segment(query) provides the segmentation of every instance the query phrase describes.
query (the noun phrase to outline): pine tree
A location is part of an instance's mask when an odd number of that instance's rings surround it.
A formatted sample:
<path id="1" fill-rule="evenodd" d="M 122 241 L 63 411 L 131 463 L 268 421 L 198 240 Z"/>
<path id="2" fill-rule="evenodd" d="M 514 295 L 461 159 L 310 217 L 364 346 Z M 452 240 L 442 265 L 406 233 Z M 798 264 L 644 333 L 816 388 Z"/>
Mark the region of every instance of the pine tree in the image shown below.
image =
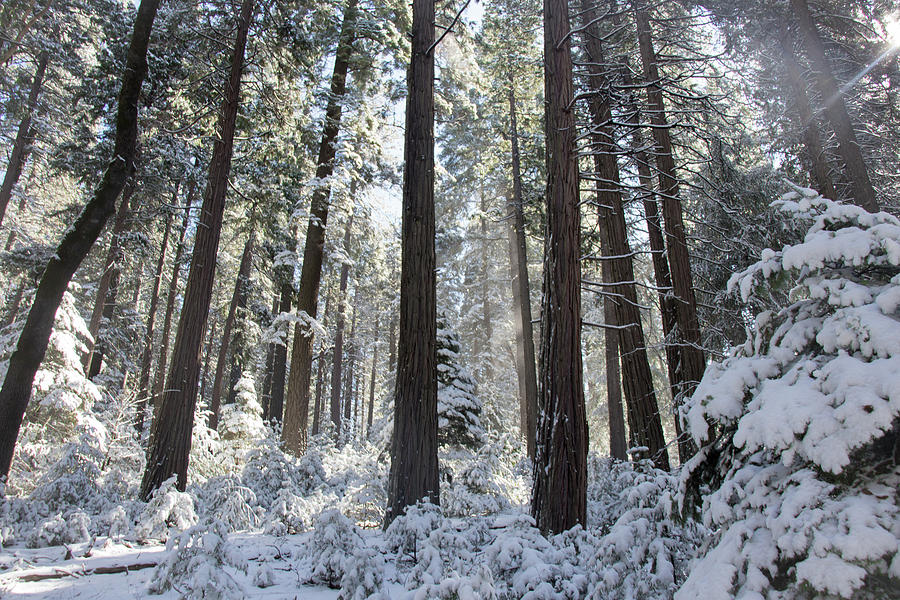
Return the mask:
<path id="1" fill-rule="evenodd" d="M 438 440 L 441 445 L 463 447 L 475 451 L 486 441 L 486 433 L 481 422 L 482 404 L 476 393 L 476 385 L 470 374 L 460 363 L 461 344 L 456 332 L 448 325 L 446 315 L 440 315 L 437 324 L 437 372 L 438 390 L 437 394 L 438 428 Z"/>

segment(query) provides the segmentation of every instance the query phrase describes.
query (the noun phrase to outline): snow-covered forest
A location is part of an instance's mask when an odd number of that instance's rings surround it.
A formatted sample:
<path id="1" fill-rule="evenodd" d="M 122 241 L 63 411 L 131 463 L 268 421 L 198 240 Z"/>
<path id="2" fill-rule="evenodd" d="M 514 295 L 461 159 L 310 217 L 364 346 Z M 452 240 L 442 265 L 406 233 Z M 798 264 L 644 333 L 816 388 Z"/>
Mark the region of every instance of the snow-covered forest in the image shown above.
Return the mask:
<path id="1" fill-rule="evenodd" d="M 891 0 L 452 0 L 3 0 L 0 9 L 0 599 L 340 599 L 345 600 L 900 599 L 900 10 Z"/>

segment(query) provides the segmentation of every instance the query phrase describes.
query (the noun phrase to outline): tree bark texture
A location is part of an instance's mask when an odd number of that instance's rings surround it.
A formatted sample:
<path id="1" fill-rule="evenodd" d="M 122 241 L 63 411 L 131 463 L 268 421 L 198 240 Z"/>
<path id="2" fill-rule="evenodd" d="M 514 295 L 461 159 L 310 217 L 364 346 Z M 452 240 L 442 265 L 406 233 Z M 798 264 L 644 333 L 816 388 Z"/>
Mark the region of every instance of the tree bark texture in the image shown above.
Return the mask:
<path id="1" fill-rule="evenodd" d="M 2 224 L 14 187 L 21 175 L 24 166 L 33 144 L 35 135 L 32 122 L 38 99 L 41 92 L 48 62 L 48 53 L 45 49 L 39 56 L 36 70 L 32 80 L 24 115 L 18 129 L 0 191 L 0 224 Z"/>
<path id="2" fill-rule="evenodd" d="M 190 270 L 184 296 L 184 303 L 176 333 L 172 359 L 156 419 L 153 423 L 146 467 L 141 487 L 141 498 L 147 500 L 164 481 L 175 474 L 177 488 L 183 491 L 186 486 L 191 437 L 200 373 L 200 352 L 210 307 L 218 247 L 230 171 L 237 114 L 240 100 L 240 87 L 247 39 L 255 0 L 243 0 L 240 8 L 236 38 L 218 126 L 219 135 L 214 143 L 202 209 L 196 235 Z"/>
<path id="3" fill-rule="evenodd" d="M 439 504 L 439 491 L 437 449 L 436 286 L 434 182 L 434 75 L 435 10 L 434 0 L 413 0 L 412 45 L 407 81 L 408 85 L 404 156 L 400 305 L 394 420 L 385 527 L 405 511 L 406 507 L 426 498 L 434 504 Z"/>
<path id="4" fill-rule="evenodd" d="M 208 426 L 212 429 L 217 429 L 223 388 L 224 377 L 234 324 L 239 307 L 246 305 L 247 291 L 252 263 L 252 256 L 255 239 L 255 232 L 251 231 L 243 250 L 236 280 L 226 319 L 223 326 L 213 383 L 212 392 L 209 407 L 210 413 Z"/>
<path id="5" fill-rule="evenodd" d="M 532 513 L 540 530 L 545 533 L 559 533 L 586 521 L 586 502 L 588 431 L 584 398 L 581 347 L 581 296 L 579 191 L 569 18 L 566 0 L 543 0 L 547 164 L 548 168 L 542 323 L 540 384 L 540 414 L 538 426 L 532 502 Z"/>
<path id="6" fill-rule="evenodd" d="M 510 81 L 509 97 L 512 176 L 512 196 L 509 208 L 510 213 L 508 217 L 513 299 L 513 317 L 516 340 L 516 350 L 520 408 L 520 433 L 525 438 L 528 457 L 534 460 L 535 453 L 537 402 L 537 381 L 535 369 L 535 355 L 532 320 L 529 277 L 528 271 L 520 155 L 517 122 L 517 111 L 515 91 Z"/>
<path id="7" fill-rule="evenodd" d="M 0 477 L 8 475 L 14 452 L 16 440 L 32 390 L 34 377 L 46 352 L 56 312 L 73 275 L 95 242 L 108 218 L 115 210 L 116 202 L 133 167 L 138 131 L 138 103 L 142 84 L 147 72 L 147 47 L 160 0 L 142 0 L 138 8 L 123 74 L 116 119 L 114 151 L 100 184 L 80 215 L 66 233 L 46 267 L 36 290 L 35 297 L 16 347 L 9 361 L 6 377 L 0 392 Z"/>
<path id="8" fill-rule="evenodd" d="M 662 199 L 665 230 L 665 242 L 675 298 L 676 340 L 680 347 L 680 389 L 673 390 L 676 413 L 683 399 L 691 396 L 705 370 L 705 358 L 701 343 L 701 338 L 680 197 L 669 127 L 666 116 L 663 96 L 648 14 L 641 4 L 642 0 L 635 0 L 635 13 L 642 64 L 649 105 L 649 113 L 655 145 L 655 159 L 658 171 L 659 195 Z M 686 451 L 687 440 L 680 439 L 679 451 Z M 688 459 L 686 455 L 681 457 L 682 461 Z"/>
<path id="9" fill-rule="evenodd" d="M 877 212 L 879 207 L 875 192 L 870 180 L 867 167 L 860 148 L 853 125 L 841 92 L 828 62 L 823 44 L 810 12 L 807 0 L 790 0 L 791 7 L 798 24 L 805 49 L 815 76 L 815 81 L 824 102 L 824 110 L 838 141 L 838 151 L 844 163 L 846 175 L 850 182 L 853 202 L 870 212 Z"/>
<path id="10" fill-rule="evenodd" d="M 357 0 L 347 0 L 331 81 L 331 92 L 328 100 L 317 162 L 316 180 L 324 183 L 316 188 L 311 199 L 311 211 L 306 235 L 297 306 L 301 316 L 316 319 L 326 229 L 331 190 L 330 178 L 334 169 L 337 136 L 339 131 L 349 63 L 352 56 L 358 17 Z M 282 435 L 286 450 L 295 454 L 302 454 L 306 448 L 313 346 L 313 331 L 309 324 L 300 322 L 295 325 L 287 395 L 285 405 Z"/>

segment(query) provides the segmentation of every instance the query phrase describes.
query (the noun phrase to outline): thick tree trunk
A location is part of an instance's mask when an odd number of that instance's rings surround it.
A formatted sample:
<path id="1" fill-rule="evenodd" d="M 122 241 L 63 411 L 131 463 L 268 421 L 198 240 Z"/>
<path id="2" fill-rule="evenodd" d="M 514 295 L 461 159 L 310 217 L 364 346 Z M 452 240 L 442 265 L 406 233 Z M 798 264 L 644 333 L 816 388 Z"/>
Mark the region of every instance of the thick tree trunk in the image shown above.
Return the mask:
<path id="1" fill-rule="evenodd" d="M 122 249 L 121 244 L 121 236 L 127 230 L 130 213 L 130 204 L 134 189 L 134 184 L 130 183 L 125 188 L 116 214 L 110 239 L 110 243 L 97 289 L 90 319 L 88 323 L 88 330 L 92 339 L 87 341 L 87 351 L 81 360 L 88 376 L 92 377 L 95 360 L 97 364 L 97 372 L 99 372 L 99 362 L 95 356 L 95 350 L 99 333 L 104 316 L 109 316 L 106 306 L 110 301 L 110 290 L 114 288 L 119 276 Z"/>
<path id="2" fill-rule="evenodd" d="M 210 429 L 217 429 L 223 388 L 224 375 L 234 326 L 238 309 L 246 305 L 247 289 L 252 263 L 252 255 L 255 239 L 255 232 L 251 231 L 244 247 L 235 284 L 226 319 L 223 326 L 221 340 L 218 353 L 209 410 L 210 410 L 209 425 Z M 234 387 L 232 382 L 230 389 Z"/>
<path id="3" fill-rule="evenodd" d="M 618 152 L 608 92 L 609 84 L 601 66 L 604 60 L 601 38 L 595 24 L 595 12 L 587 0 L 582 1 L 586 26 L 585 46 L 588 56 L 589 87 L 593 93 L 589 103 L 592 120 L 592 148 L 597 180 L 596 188 L 603 257 L 603 279 L 610 284 L 605 290 L 605 312 L 610 301 L 616 310 L 613 325 L 618 333 L 618 342 L 607 345 L 617 346 L 621 356 L 621 367 L 632 447 L 645 447 L 658 468 L 669 469 L 669 461 L 647 351 L 636 290 L 632 255 L 628 241 L 617 156 Z M 608 392 L 614 396 L 619 382 Z M 610 397 L 608 403 L 613 404 L 616 398 Z"/>
<path id="4" fill-rule="evenodd" d="M 388 496 L 385 527 L 405 511 L 406 507 L 426 498 L 434 504 L 439 504 L 437 418 L 435 228 L 434 195 L 434 0 L 413 0 L 411 57 L 408 69 L 404 160 L 399 340 L 395 392 L 394 425 L 391 447 L 391 465 L 388 484 Z"/>
<path id="5" fill-rule="evenodd" d="M 374 330 L 373 353 L 370 380 L 368 410 L 366 432 L 366 437 L 370 433 L 373 423 L 374 408 L 375 386 L 377 370 L 380 328 L 379 330 L 380 322 L 379 315 L 376 314 Z"/>
<path id="6" fill-rule="evenodd" d="M 173 475 L 177 476 L 176 487 L 183 491 L 186 485 L 191 436 L 200 372 L 200 350 L 206 327 L 214 280 L 216 260 L 232 157 L 236 120 L 240 99 L 240 89 L 246 43 L 255 0 L 242 0 L 235 43 L 218 126 L 219 134 L 214 144 L 200 220 L 196 235 L 192 260 L 184 297 L 184 304 L 177 329 L 171 364 L 156 419 L 153 424 L 146 468 L 141 486 L 140 498 L 147 500 L 162 483 Z"/>
<path id="7" fill-rule="evenodd" d="M 281 423 L 282 419 L 284 403 L 285 383 L 287 368 L 287 348 L 286 343 L 276 345 L 274 357 L 272 390 L 270 401 L 269 418 Z M 290 283 L 283 283 L 281 289 L 281 296 L 279 309 L 280 313 L 290 313 L 292 299 L 294 291 Z"/>
<path id="8" fill-rule="evenodd" d="M 144 337 L 144 346 L 141 359 L 141 368 L 138 385 L 136 417 L 135 426 L 138 432 L 143 431 L 144 419 L 144 413 L 147 403 L 149 392 L 150 377 L 155 319 L 159 301 L 159 295 L 172 223 L 172 215 L 167 213 L 164 231 L 154 277 Z M 177 183 L 173 195 L 173 206 L 177 198 L 179 186 Z"/>
<path id="9" fill-rule="evenodd" d="M 786 26 L 782 34 L 782 54 L 789 82 L 794 98 L 794 104 L 808 163 L 812 183 L 816 186 L 821 194 L 827 198 L 837 200 L 837 196 L 830 173 L 827 159 L 816 120 L 812 110 L 806 88 L 806 80 L 793 48 L 793 41 L 789 30 Z"/>
<path id="10" fill-rule="evenodd" d="M 618 336 L 618 318 L 616 312 L 615 300 L 608 294 L 603 298 L 604 321 L 607 327 L 604 332 L 607 399 L 610 453 L 611 457 L 618 460 L 627 460 L 626 431 L 622 400 L 622 391 Z M 604 262 L 602 269 L 604 284 L 613 284 L 612 265 Z"/>
<path id="11" fill-rule="evenodd" d="M 335 144 L 340 126 L 343 98 L 346 91 L 347 72 L 353 51 L 353 42 L 356 38 L 357 0 L 347 0 L 331 81 L 331 91 L 326 109 L 325 118 L 317 162 L 316 179 L 324 183 L 313 192 L 310 215 L 305 242 L 298 300 L 298 311 L 312 319 L 316 318 L 331 186 L 330 179 L 334 169 L 335 155 Z M 297 323 L 294 332 L 291 362 L 282 436 L 287 451 L 300 455 L 306 448 L 312 358 L 314 338 L 312 328 L 306 323 Z"/>
<path id="12" fill-rule="evenodd" d="M 348 262 L 343 262 L 341 266 L 338 296 L 338 305 L 334 344 L 334 355 L 332 371 L 332 382 L 330 410 L 331 420 L 334 427 L 335 439 L 339 438 L 342 429 L 341 408 L 341 388 L 344 350 L 343 349 L 346 300 L 350 266 Z M 347 224 L 343 241 L 345 254 L 349 248 L 353 219 L 352 213 Z M 344 416 L 349 419 L 349 414 Z"/>
<path id="13" fill-rule="evenodd" d="M 674 294 L 676 329 L 674 338 L 680 346 L 680 389 L 672 389 L 676 413 L 683 399 L 691 396 L 705 371 L 705 359 L 702 347 L 690 263 L 671 141 L 652 36 L 648 14 L 641 4 L 643 0 L 635 0 L 635 13 L 639 43 L 655 146 L 655 154 L 659 183 L 659 194 L 662 199 L 665 230 L 665 241 Z M 687 436 L 679 436 L 679 455 L 683 463 L 694 453 Z"/>
<path id="14" fill-rule="evenodd" d="M 520 431 L 525 440 L 528 455 L 533 461 L 535 454 L 537 407 L 537 382 L 535 368 L 535 358 L 525 228 L 517 118 L 516 99 L 512 81 L 510 82 L 509 97 L 512 176 L 512 196 L 510 204 L 509 231 L 513 300 L 513 317 L 516 340 L 516 350 L 520 408 Z"/>
<path id="15" fill-rule="evenodd" d="M 579 189 L 568 7 L 565 0 L 543 0 L 547 168 L 547 220 L 545 240 L 540 383 L 540 405 L 532 501 L 532 514 L 543 533 L 559 533 L 586 521 L 586 502 L 588 431 L 584 398 L 581 347 L 581 290 Z"/>
<path id="16" fill-rule="evenodd" d="M 173 261 L 173 267 L 167 293 L 166 307 L 163 324 L 160 347 L 150 401 L 155 406 L 162 392 L 166 370 L 171 331 L 171 325 L 174 312 L 182 260 L 185 248 L 184 240 L 188 226 L 191 207 L 195 192 L 195 184 L 191 182 L 186 196 L 184 210 L 179 237 Z"/>
<path id="17" fill-rule="evenodd" d="M 34 377 L 46 352 L 56 312 L 73 275 L 95 242 L 108 218 L 115 210 L 115 204 L 132 169 L 138 132 L 138 105 L 140 89 L 147 72 L 147 49 L 153 24 L 160 0 L 142 0 L 138 8 L 119 95 L 113 156 L 94 195 L 66 234 L 49 261 L 36 291 L 35 297 L 16 347 L 9 361 L 7 372 L 0 394 L 0 477 L 8 475 L 18 434 L 32 390 Z"/>
<path id="18" fill-rule="evenodd" d="M 48 53 L 45 49 L 39 56 L 37 68 L 33 77 L 24 115 L 19 126 L 0 191 L 0 224 L 2 224 L 15 185 L 21 175 L 24 165 L 31 150 L 35 135 L 32 125 L 33 116 L 42 87 L 48 61 Z"/>
<path id="19" fill-rule="evenodd" d="M 824 102 L 824 110 L 838 141 L 838 151 L 844 163 L 846 176 L 851 182 L 852 199 L 854 203 L 871 212 L 877 212 L 879 208 L 875 192 L 870 181 L 867 166 L 863 157 L 849 113 L 826 56 L 825 49 L 809 10 L 807 0 L 790 0 L 791 7 L 799 26 L 807 56 L 815 76 L 815 81 Z"/>

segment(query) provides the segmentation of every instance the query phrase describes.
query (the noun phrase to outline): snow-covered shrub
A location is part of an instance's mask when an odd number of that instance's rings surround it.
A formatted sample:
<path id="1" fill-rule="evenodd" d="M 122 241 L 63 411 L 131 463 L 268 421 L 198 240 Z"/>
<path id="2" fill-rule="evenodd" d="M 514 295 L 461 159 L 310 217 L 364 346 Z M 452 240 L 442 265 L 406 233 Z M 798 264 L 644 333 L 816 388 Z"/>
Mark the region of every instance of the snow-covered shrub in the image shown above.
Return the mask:
<path id="1" fill-rule="evenodd" d="M 481 420 L 482 404 L 476 393 L 476 386 L 472 377 L 460 362 L 460 343 L 457 334 L 448 326 L 446 317 L 442 315 L 438 320 L 437 331 L 438 425 L 438 438 L 440 444 L 466 447 L 475 450 L 482 444 L 486 436 Z"/>
<path id="2" fill-rule="evenodd" d="M 229 453 L 220 439 L 217 431 L 208 427 L 209 417 L 209 411 L 202 405 L 198 405 L 194 418 L 189 461 L 190 481 L 202 481 L 214 477 L 229 474 L 237 469 L 237 457 Z"/>
<path id="3" fill-rule="evenodd" d="M 33 548 L 62 545 L 62 544 L 83 542 L 90 539 L 89 527 L 90 523 L 90 518 L 85 512 L 75 510 L 66 515 L 57 514 L 43 522 L 29 534 L 26 542 L 29 547 Z"/>
<path id="4" fill-rule="evenodd" d="M 261 506 L 268 508 L 275 502 L 283 488 L 289 489 L 296 495 L 307 495 L 324 483 L 326 475 L 319 452 L 310 449 L 299 461 L 282 450 L 279 442 L 270 436 L 263 439 L 245 455 L 245 464 L 241 474 L 242 483 L 254 492 Z"/>
<path id="5" fill-rule="evenodd" d="M 461 575 L 455 572 L 450 573 L 439 583 L 421 588 L 413 595 L 414 600 L 457 600 L 461 599 L 474 600 L 498 600 L 493 578 L 489 568 L 482 564 L 472 576 Z"/>
<path id="6" fill-rule="evenodd" d="M 468 458 L 458 469 L 454 469 L 450 479 L 442 489 L 441 493 L 443 512 L 448 516 L 479 516 L 498 513 L 508 509 L 511 504 L 509 499 L 516 484 L 511 471 L 501 458 L 499 444 L 492 444 L 483 445 L 475 455 Z"/>
<path id="7" fill-rule="evenodd" d="M 625 463 L 592 455 L 589 461 L 588 522 L 597 537 L 587 570 L 590 575 L 590 598 L 625 598 L 668 599 L 685 579 L 687 570 L 697 547 L 706 539 L 707 533 L 703 527 L 691 520 L 681 522 L 673 501 L 678 489 L 678 477 L 656 469 L 648 459 L 639 463 Z"/>
<path id="8" fill-rule="evenodd" d="M 234 475 L 211 478 L 203 485 L 201 494 L 202 506 L 201 512 L 206 519 L 220 521 L 232 532 L 257 528 L 261 523 L 264 511 L 258 504 L 256 496 L 252 490 L 242 485 L 239 477 Z"/>
<path id="9" fill-rule="evenodd" d="M 796 280 L 792 304 L 775 313 L 760 313 L 746 343 L 731 358 L 710 366 L 683 414 L 699 452 L 682 470 L 684 509 L 698 509 L 705 523 L 716 532 L 709 551 L 694 567 L 677 598 L 730 598 L 736 596 L 778 598 L 842 597 L 851 598 L 887 597 L 900 588 L 900 472 L 895 455 L 900 431 L 900 221 L 885 213 L 871 214 L 859 208 L 826 200 L 810 190 L 800 190 L 775 203 L 787 218 L 808 229 L 803 242 L 778 251 L 764 250 L 760 261 L 732 278 L 729 287 L 738 289 L 744 300 L 764 291 L 768 281 L 789 276 Z"/>
<path id="10" fill-rule="evenodd" d="M 304 562 L 310 566 L 309 582 L 322 584 L 335 589 L 339 588 L 349 560 L 365 543 L 354 523 L 336 510 L 327 510 L 318 515 L 314 522 L 312 535 L 304 550 Z"/>
<path id="11" fill-rule="evenodd" d="M 236 547 L 227 540 L 228 533 L 227 526 L 220 522 L 214 522 L 206 526 L 193 527 L 171 538 L 167 544 L 167 556 L 154 570 L 147 590 L 153 594 L 161 594 L 171 589 L 177 589 L 184 600 L 241 600 L 247 597 L 247 592 L 229 571 L 227 567 L 247 573 L 248 564 Z"/>
<path id="12" fill-rule="evenodd" d="M 101 477 L 100 465 L 104 458 L 100 450 L 93 445 L 85 434 L 79 441 L 65 444 L 59 451 L 59 457 L 41 476 L 36 487 L 30 495 L 31 499 L 43 502 L 53 511 L 63 510 L 69 507 L 77 506 L 96 513 L 106 506 L 100 490 L 99 484 Z"/>
<path id="13" fill-rule="evenodd" d="M 221 415 L 218 430 L 222 439 L 228 441 L 249 444 L 265 435 L 266 430 L 262 418 L 263 410 L 258 401 L 253 378 L 244 374 L 237 382 L 235 386 L 235 402 L 231 404 L 226 404 L 221 407 Z"/>
<path id="14" fill-rule="evenodd" d="M 363 545 L 358 547 L 352 556 L 345 563 L 339 596 L 339 600 L 380 600 L 388 597 L 383 593 L 385 560 L 381 552 L 374 548 Z"/>
<path id="15" fill-rule="evenodd" d="M 284 488 L 279 491 L 278 495 L 267 512 L 264 525 L 265 533 L 275 536 L 281 536 L 297 534 L 305 530 L 307 526 L 309 513 L 307 504 L 304 499 L 296 495 L 289 488 Z"/>
<path id="16" fill-rule="evenodd" d="M 138 541 L 155 540 L 165 540 L 169 538 L 171 530 L 179 531 L 184 530 L 196 524 L 198 520 L 192 495 L 176 490 L 176 478 L 173 476 L 167 480 L 156 490 L 140 515 L 134 533 Z"/>

